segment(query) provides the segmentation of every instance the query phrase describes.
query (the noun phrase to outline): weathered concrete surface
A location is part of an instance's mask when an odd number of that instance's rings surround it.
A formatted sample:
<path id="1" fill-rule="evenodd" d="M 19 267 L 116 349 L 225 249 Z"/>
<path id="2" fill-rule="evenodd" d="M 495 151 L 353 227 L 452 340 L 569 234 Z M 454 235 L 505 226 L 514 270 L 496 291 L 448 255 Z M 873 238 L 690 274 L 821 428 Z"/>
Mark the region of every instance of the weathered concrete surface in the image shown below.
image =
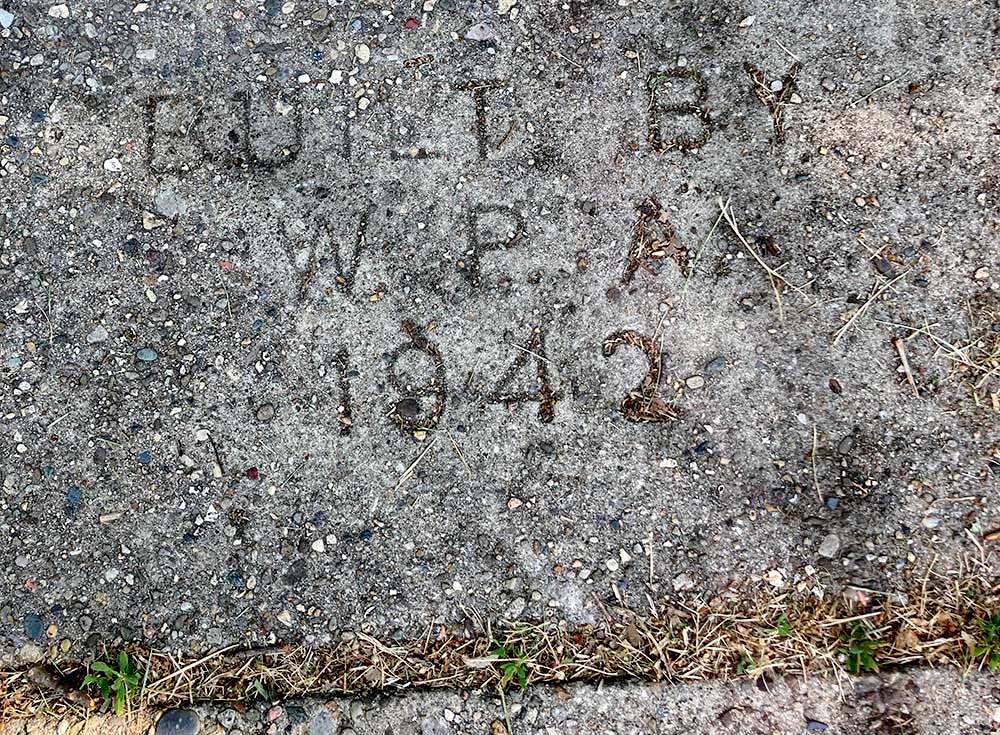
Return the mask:
<path id="1" fill-rule="evenodd" d="M 878 732 L 937 735 L 993 732 L 1000 724 L 1000 704 L 991 675 L 973 675 L 966 678 L 948 669 L 835 681 L 821 678 L 780 680 L 766 685 L 746 681 L 732 685 L 718 682 L 673 686 L 627 685 L 540 687 L 506 695 L 507 713 L 512 731 L 519 735 L 678 734 L 694 732 L 714 735 L 756 733 L 797 735 L 804 732 L 823 732 L 849 735 Z M 504 709 L 499 699 L 480 692 L 417 691 L 374 700 L 303 701 L 235 709 L 219 704 L 192 707 L 200 733 L 255 733 L 307 735 L 401 735 L 458 733 L 500 735 L 506 732 Z M 60 732 L 116 735 L 155 732 L 158 714 L 144 711 L 127 718 L 92 716 L 86 723 L 67 718 L 61 729 L 58 722 L 33 721 L 33 733 Z M 23 735 L 24 723 L 13 722 L 0 727 L 0 735 Z"/>
<path id="2" fill-rule="evenodd" d="M 996 555 L 980 537 L 998 525 L 996 380 L 983 355 L 998 326 L 998 12 L 995 2 L 946 3 L 592 2 L 494 4 L 273 2 L 12 3 L 13 25 L 0 33 L 0 538 L 0 630 L 8 651 L 33 639 L 71 651 L 116 636 L 184 647 L 329 638 L 348 628 L 409 636 L 470 606 L 489 616 L 592 618 L 595 598 L 638 605 L 679 588 L 713 592 L 733 580 L 820 588 L 847 581 L 878 589 L 901 587 L 936 557 L 939 573 Z M 646 358 L 631 345 L 603 357 L 603 340 L 629 328 L 663 349 L 659 394 L 684 412 L 677 423 L 633 423 L 618 408 L 647 372 Z M 654 258 L 623 279 L 639 204 L 655 196 L 687 257 Z M 793 53 L 802 61 L 781 144 L 742 64 L 749 62 L 780 81 Z M 776 293 L 760 265 L 717 215 L 727 198 L 754 254 L 803 292 Z M 552 416 L 535 400 L 506 407 L 489 399 L 538 390 L 538 364 L 556 397 Z M 688 135 L 689 145 L 660 153 L 650 141 L 650 123 L 661 141 Z M 517 358 L 527 362 L 508 388 L 497 385 Z M 394 411 L 431 431 L 400 431 Z M 833 344 L 838 331 L 876 291 L 877 297 Z M 901 338 L 912 387 L 893 337 Z M 413 343 L 402 321 L 422 329 Z"/>

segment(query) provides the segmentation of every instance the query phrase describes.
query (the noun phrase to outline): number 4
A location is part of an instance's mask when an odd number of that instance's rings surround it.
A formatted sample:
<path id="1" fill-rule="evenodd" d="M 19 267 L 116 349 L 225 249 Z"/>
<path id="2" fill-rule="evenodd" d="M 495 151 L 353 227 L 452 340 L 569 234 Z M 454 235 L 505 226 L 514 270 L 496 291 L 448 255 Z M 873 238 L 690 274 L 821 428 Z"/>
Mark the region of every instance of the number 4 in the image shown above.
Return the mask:
<path id="1" fill-rule="evenodd" d="M 559 399 L 551 384 L 547 366 L 551 364 L 545 354 L 544 340 L 540 327 L 535 327 L 526 346 L 522 347 L 516 345 L 518 352 L 510 368 L 503 374 L 495 387 L 486 397 L 487 403 L 502 403 L 509 406 L 520 402 L 535 401 L 540 403 L 538 415 L 543 424 L 553 422 L 555 404 Z M 525 368 L 532 356 L 535 360 L 538 389 L 534 392 L 528 391 L 516 392 L 512 390 L 513 383 L 519 372 Z"/>

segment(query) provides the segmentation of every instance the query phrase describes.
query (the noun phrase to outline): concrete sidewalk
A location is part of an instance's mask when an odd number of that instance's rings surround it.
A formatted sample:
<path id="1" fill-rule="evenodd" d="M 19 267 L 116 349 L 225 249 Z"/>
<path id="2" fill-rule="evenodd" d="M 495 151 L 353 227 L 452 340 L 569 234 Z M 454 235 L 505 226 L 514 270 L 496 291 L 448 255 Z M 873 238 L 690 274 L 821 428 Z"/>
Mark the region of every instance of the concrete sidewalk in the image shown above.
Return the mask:
<path id="1" fill-rule="evenodd" d="M 950 670 L 916 670 L 906 673 L 860 678 L 846 677 L 841 681 L 817 677 L 770 682 L 708 683 L 668 686 L 610 683 L 600 686 L 539 687 L 507 694 L 507 708 L 513 733 L 520 735 L 681 735 L 685 733 L 795 735 L 810 732 L 850 735 L 877 732 L 906 734 L 953 735 L 994 732 L 1000 725 L 1000 705 L 994 676 L 972 674 L 965 678 Z M 506 732 L 506 718 L 498 697 L 479 692 L 416 691 L 367 700 L 304 701 L 233 708 L 224 704 L 198 705 L 189 710 L 139 714 L 123 718 L 93 716 L 87 721 L 44 722 L 12 723 L 0 727 L 2 735 L 37 733 L 124 735 L 153 732 L 157 735 L 191 735 L 195 733 L 323 735 L 501 735 Z"/>

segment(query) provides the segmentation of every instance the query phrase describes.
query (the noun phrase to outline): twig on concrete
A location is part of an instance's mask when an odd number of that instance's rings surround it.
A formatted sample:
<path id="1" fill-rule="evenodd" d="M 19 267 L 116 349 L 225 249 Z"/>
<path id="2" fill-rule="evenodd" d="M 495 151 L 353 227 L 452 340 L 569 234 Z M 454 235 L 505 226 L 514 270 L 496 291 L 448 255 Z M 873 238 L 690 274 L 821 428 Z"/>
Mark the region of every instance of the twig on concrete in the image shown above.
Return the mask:
<path id="1" fill-rule="evenodd" d="M 909 272 L 909 268 L 892 279 L 886 282 L 876 289 L 866 302 L 861 305 L 852 315 L 836 334 L 833 343 L 834 347 L 838 344 L 846 332 L 877 299 L 894 284 L 905 276 Z"/>
<path id="2" fill-rule="evenodd" d="M 847 104 L 844 109 L 846 109 L 866 100 L 878 92 L 890 86 L 898 81 L 903 77 L 908 74 L 908 70 L 904 70 L 904 72 L 894 78 L 875 88 L 863 96 Z"/>
<path id="3" fill-rule="evenodd" d="M 911 387 L 915 397 L 919 399 L 920 395 L 910 368 L 909 362 L 906 354 L 904 341 L 896 336 L 892 336 L 891 342 L 899 356 L 901 364 L 908 382 Z"/>
<path id="4" fill-rule="evenodd" d="M 413 474 L 416 468 L 434 445 L 438 437 L 435 434 L 431 439 L 427 446 L 423 450 L 404 471 L 400 476 L 395 486 L 393 492 L 398 491 Z"/>
<path id="5" fill-rule="evenodd" d="M 776 270 L 768 266 L 755 250 L 746 240 L 742 234 L 736 221 L 728 199 L 724 204 L 720 197 L 719 204 L 722 215 L 732 231 L 744 248 L 764 271 L 768 277 L 775 295 L 780 317 L 783 319 L 783 309 L 779 286 L 782 285 L 807 298 L 808 296 L 801 287 L 794 285 Z"/>
<path id="6" fill-rule="evenodd" d="M 818 448 L 817 433 L 817 428 L 814 423 L 812 435 L 812 446 L 811 459 L 813 483 L 820 505 L 823 505 L 824 502 L 818 481 L 816 462 L 816 456 Z"/>

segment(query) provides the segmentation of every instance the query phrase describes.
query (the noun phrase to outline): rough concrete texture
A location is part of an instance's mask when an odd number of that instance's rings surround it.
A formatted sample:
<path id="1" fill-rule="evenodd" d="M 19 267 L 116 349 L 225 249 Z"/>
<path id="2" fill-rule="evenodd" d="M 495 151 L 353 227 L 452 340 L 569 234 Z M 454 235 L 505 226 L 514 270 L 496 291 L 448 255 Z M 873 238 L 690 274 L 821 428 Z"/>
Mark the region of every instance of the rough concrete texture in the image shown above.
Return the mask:
<path id="1" fill-rule="evenodd" d="M 284 640 L 325 641 L 350 628 L 406 637 L 471 607 L 490 617 L 592 619 L 597 598 L 638 606 L 679 589 L 711 594 L 730 583 L 826 590 L 848 582 L 881 590 L 903 588 L 934 559 L 941 574 L 970 558 L 990 564 L 996 552 L 981 537 L 1000 524 L 996 376 L 985 353 L 1000 326 L 998 11 L 995 1 L 947 2 L 512 2 L 127 2 L 2 0 L 14 19 L 0 34 L 0 627 L 7 652 L 31 642 L 74 654 L 115 637 L 189 649 Z M 619 409 L 630 391 L 643 410 L 679 408 L 679 421 L 631 422 Z M 765 73 L 761 97 L 782 103 L 783 144 L 744 63 Z M 639 220 L 658 250 L 627 268 Z M 604 356 L 601 344 L 621 329 L 645 336 Z M 719 199 L 729 200 L 747 245 L 719 218 Z"/>
<path id="2" fill-rule="evenodd" d="M 1000 725 L 1000 703 L 992 676 L 974 675 L 967 678 L 950 671 L 916 671 L 909 673 L 834 682 L 818 678 L 778 680 L 767 685 L 746 681 L 735 684 L 704 682 L 677 686 L 609 684 L 596 689 L 590 686 L 540 687 L 506 696 L 506 713 L 500 699 L 481 692 L 416 691 L 378 700 L 307 701 L 234 709 L 223 704 L 200 705 L 167 718 L 195 726 L 200 733 L 318 735 L 503 735 L 508 715 L 511 731 L 520 735 L 680 735 L 684 733 L 792 735 L 809 732 L 849 735 L 877 732 L 904 735 L 952 735 L 995 732 Z M 93 716 L 88 721 L 34 722 L 34 733 L 129 735 L 148 732 L 166 735 L 162 714 L 143 712 L 124 718 Z M 0 735 L 24 735 L 24 723 L 14 722 L 0 728 Z"/>

